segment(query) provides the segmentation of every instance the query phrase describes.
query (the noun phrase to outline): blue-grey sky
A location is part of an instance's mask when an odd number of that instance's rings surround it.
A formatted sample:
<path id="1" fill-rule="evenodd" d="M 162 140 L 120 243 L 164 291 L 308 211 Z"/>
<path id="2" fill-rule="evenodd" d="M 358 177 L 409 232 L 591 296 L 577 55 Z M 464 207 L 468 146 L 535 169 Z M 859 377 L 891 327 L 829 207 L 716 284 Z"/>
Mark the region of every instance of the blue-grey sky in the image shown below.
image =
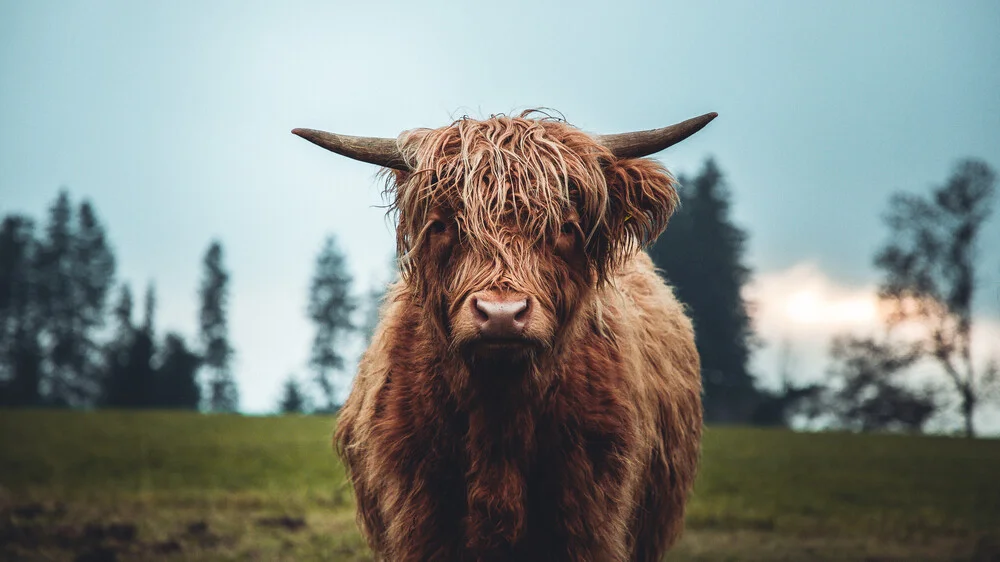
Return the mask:
<path id="1" fill-rule="evenodd" d="M 273 409 L 281 380 L 291 372 L 304 376 L 311 331 L 305 317 L 306 293 L 314 258 L 326 233 L 337 233 L 362 289 L 384 278 L 393 243 L 372 167 L 329 154 L 288 133 L 295 126 L 392 137 L 407 128 L 443 125 L 464 114 L 480 116 L 538 106 L 553 107 L 586 131 L 609 132 L 658 127 L 712 110 L 721 114 L 704 132 L 658 156 L 675 172 L 693 173 L 708 154 L 717 158 L 733 190 L 735 219 L 751 233 L 748 261 L 763 280 L 805 264 L 832 286 L 861 291 L 876 280 L 870 257 L 885 234 L 879 216 L 894 190 L 923 191 L 945 180 L 957 158 L 977 156 L 1000 170 L 1000 4 L 992 0 L 955 2 L 534 2 L 200 2 L 0 1 L 0 213 L 25 212 L 41 218 L 60 187 L 94 202 L 110 233 L 119 261 L 119 278 L 137 290 L 153 279 L 160 297 L 158 326 L 194 336 L 200 259 L 213 236 L 222 239 L 232 276 L 231 328 L 244 407 L 254 412 Z M 984 249 L 982 315 L 1000 317 L 1000 221 L 992 222 Z"/>

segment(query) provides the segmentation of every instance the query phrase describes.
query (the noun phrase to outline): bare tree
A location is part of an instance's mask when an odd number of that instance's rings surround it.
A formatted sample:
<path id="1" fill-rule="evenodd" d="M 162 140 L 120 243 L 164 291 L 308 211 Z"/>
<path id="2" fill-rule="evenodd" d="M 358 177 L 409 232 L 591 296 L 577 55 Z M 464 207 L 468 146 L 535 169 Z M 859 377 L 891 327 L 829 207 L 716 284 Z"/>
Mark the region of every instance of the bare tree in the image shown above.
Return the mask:
<path id="1" fill-rule="evenodd" d="M 913 344 L 848 336 L 842 336 L 835 339 L 831 347 L 833 363 L 830 371 L 832 386 L 826 399 L 830 411 L 843 427 L 863 431 L 892 430 L 921 431 L 924 425 L 938 408 L 937 392 L 930 386 L 917 391 L 904 384 L 902 379 L 907 369 L 919 361 L 923 353 L 919 343 Z"/>
<path id="2" fill-rule="evenodd" d="M 887 274 L 880 288 L 880 296 L 890 307 L 890 327 L 905 323 L 922 326 L 922 350 L 942 367 L 959 396 L 967 436 L 974 436 L 973 418 L 976 407 L 998 382 L 995 361 L 979 367 L 974 364 L 972 350 L 973 304 L 977 283 L 976 274 L 978 242 L 983 226 L 991 214 L 995 195 L 996 174 L 986 163 L 974 159 L 959 162 L 946 184 L 933 190 L 929 197 L 909 194 L 893 195 L 885 220 L 891 231 L 890 241 L 877 255 L 875 264 Z"/>

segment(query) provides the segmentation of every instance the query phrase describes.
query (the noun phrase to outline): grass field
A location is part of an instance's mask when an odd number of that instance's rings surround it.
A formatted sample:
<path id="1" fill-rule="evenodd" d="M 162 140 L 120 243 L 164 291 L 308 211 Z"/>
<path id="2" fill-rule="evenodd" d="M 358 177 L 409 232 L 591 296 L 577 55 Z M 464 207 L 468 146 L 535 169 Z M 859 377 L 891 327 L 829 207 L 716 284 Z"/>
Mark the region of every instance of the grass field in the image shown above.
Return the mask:
<path id="1" fill-rule="evenodd" d="M 158 412 L 103 412 L 99 413 L 0 411 L 0 560 L 77 560 L 81 562 L 152 560 L 371 560 L 355 526 L 350 492 L 330 446 L 332 417 L 247 417 Z M 710 428 L 705 435 L 702 466 L 687 520 L 687 533 L 667 560 L 1000 560 L 1000 441 L 926 437 L 801 434 L 777 430 Z"/>

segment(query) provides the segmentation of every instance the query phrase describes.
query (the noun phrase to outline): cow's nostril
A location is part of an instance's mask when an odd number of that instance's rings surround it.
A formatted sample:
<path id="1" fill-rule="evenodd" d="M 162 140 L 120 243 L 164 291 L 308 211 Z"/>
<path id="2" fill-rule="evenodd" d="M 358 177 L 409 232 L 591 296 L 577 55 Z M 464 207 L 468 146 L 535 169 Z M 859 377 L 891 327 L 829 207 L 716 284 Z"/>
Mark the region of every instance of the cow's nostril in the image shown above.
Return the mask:
<path id="1" fill-rule="evenodd" d="M 472 312 L 477 321 L 484 323 L 488 321 L 489 317 L 488 308 L 481 306 L 481 302 L 478 298 L 474 297 L 471 300 L 471 306 Z"/>
<path id="2" fill-rule="evenodd" d="M 519 308 L 514 316 L 514 321 L 520 324 L 524 324 L 528 317 L 530 304 L 528 300 L 524 299 L 518 303 Z"/>

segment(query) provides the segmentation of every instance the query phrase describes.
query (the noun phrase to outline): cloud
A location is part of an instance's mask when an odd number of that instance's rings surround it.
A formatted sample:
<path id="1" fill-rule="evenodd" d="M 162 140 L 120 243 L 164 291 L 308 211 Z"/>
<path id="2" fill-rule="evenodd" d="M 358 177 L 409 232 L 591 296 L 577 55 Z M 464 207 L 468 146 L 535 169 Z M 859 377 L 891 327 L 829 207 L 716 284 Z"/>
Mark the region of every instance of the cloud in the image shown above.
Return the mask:
<path id="1" fill-rule="evenodd" d="M 832 333 L 851 330 L 872 330 L 881 323 L 879 306 L 875 286 L 847 287 L 836 283 L 820 270 L 816 264 L 806 261 L 785 270 L 758 274 L 752 285 L 747 288 L 745 295 L 754 305 L 754 322 L 758 333 L 767 338 L 781 339 L 793 335 L 799 340 L 805 337 L 824 338 Z"/>
<path id="2" fill-rule="evenodd" d="M 752 318 L 761 346 L 754 355 L 751 366 L 759 381 L 765 387 L 776 388 L 780 385 L 782 373 L 787 373 L 793 381 L 802 383 L 823 380 L 829 364 L 828 352 L 831 339 L 840 334 L 876 335 L 882 331 L 885 311 L 880 305 L 875 285 L 851 286 L 838 282 L 812 262 L 802 262 L 783 270 L 758 273 L 743 295 L 752 303 Z M 1000 358 L 1000 319 L 980 314 L 973 321 L 973 355 L 975 367 L 980 368 L 991 358 Z M 936 364 L 926 360 L 914 368 L 913 380 L 937 382 L 950 385 Z M 983 408 L 975 420 L 984 432 L 1000 433 L 1000 412 L 995 408 Z"/>

